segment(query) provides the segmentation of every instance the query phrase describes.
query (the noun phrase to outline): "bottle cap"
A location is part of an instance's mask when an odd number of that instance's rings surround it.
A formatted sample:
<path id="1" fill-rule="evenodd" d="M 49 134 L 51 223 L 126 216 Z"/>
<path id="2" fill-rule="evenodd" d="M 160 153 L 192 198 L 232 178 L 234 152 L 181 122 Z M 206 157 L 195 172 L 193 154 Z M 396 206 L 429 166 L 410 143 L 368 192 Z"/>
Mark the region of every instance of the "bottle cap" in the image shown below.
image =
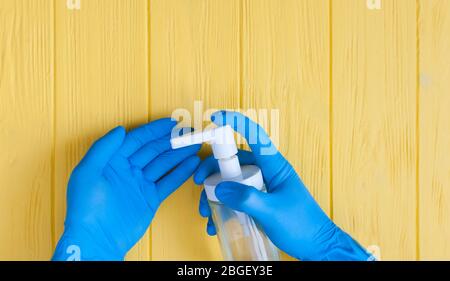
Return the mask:
<path id="1" fill-rule="evenodd" d="M 260 191 L 263 191 L 264 187 L 264 183 L 261 171 L 258 166 L 252 165 L 246 165 L 241 167 L 242 171 L 242 177 L 239 179 L 231 180 L 223 179 L 218 173 L 214 174 L 206 179 L 204 183 L 205 192 L 209 201 L 219 202 L 218 198 L 216 197 L 215 192 L 216 186 L 220 183 L 224 181 L 235 181 L 245 185 L 256 187 L 255 188 Z"/>

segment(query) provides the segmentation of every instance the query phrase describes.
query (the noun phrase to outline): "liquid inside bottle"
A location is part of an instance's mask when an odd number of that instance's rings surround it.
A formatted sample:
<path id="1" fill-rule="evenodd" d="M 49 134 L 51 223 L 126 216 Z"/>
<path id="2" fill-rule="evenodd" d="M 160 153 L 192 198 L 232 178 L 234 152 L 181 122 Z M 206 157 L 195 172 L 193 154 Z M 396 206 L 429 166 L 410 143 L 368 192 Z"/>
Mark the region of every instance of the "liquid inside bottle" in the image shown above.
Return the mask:
<path id="1" fill-rule="evenodd" d="M 241 166 L 237 155 L 238 151 L 234 136 L 234 131 L 231 126 L 227 125 L 208 130 L 179 136 L 171 138 L 171 145 L 173 149 L 176 149 L 206 142 L 210 143 L 212 148 L 214 157 L 218 162 L 220 173 L 216 173 L 205 179 L 204 184 L 205 190 L 211 209 L 219 240 L 225 260 L 238 261 L 242 260 L 249 261 L 274 261 L 279 260 L 278 250 L 271 242 L 252 218 L 245 214 L 231 209 L 220 203 L 215 194 L 215 188 L 220 182 L 227 181 L 233 181 L 252 186 L 261 192 L 265 192 L 265 188 L 261 170 L 256 165 L 245 165 Z"/>
<path id="2" fill-rule="evenodd" d="M 212 213 L 223 255 L 225 260 L 232 261 L 279 261 L 279 255 L 278 250 L 268 238 L 257 223 L 252 218 L 245 214 L 231 209 L 219 202 L 209 201 Z"/>

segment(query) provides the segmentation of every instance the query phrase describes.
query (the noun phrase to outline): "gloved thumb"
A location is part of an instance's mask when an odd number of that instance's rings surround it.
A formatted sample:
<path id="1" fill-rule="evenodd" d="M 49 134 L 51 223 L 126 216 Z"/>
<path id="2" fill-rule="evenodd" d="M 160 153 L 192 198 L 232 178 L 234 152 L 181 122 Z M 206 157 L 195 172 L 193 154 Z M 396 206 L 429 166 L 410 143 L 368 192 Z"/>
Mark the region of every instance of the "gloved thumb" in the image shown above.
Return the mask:
<path id="1" fill-rule="evenodd" d="M 270 204 L 269 205 L 268 194 L 258 190 L 254 187 L 242 184 L 235 182 L 222 182 L 216 187 L 215 192 L 216 196 L 222 203 L 231 208 L 235 210 L 243 212 L 257 219 L 268 212 Z"/>

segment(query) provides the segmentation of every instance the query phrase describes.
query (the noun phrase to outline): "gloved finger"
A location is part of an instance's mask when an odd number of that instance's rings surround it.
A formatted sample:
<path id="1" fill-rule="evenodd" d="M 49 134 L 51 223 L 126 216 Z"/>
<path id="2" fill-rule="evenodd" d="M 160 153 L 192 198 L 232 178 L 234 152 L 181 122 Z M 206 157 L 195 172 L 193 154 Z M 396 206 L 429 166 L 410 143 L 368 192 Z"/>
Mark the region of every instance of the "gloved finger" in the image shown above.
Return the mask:
<path id="1" fill-rule="evenodd" d="M 142 168 L 151 162 L 151 161 L 164 152 L 169 151 L 171 147 L 170 139 L 173 137 L 180 136 L 186 133 L 189 133 L 193 131 L 194 128 L 182 127 L 180 128 L 173 128 L 171 134 L 166 135 L 159 139 L 150 142 L 145 145 L 130 157 L 129 160 L 132 165 Z"/>
<path id="2" fill-rule="evenodd" d="M 190 157 L 186 159 L 171 172 L 156 183 L 156 187 L 159 197 L 161 203 L 164 200 L 171 194 L 187 180 L 190 178 L 200 162 L 200 158 L 195 155 Z"/>
<path id="3" fill-rule="evenodd" d="M 211 211 L 208 202 L 205 190 L 202 190 L 199 203 L 199 212 L 201 216 L 206 218 L 207 217 L 211 216 Z"/>
<path id="4" fill-rule="evenodd" d="M 147 181 L 143 175 L 143 173 L 141 169 L 137 167 L 133 167 L 132 170 L 134 177 L 141 183 L 140 185 L 140 189 L 143 196 L 148 205 L 151 207 L 152 211 L 156 212 L 156 211 L 160 204 L 157 191 L 156 188 L 156 184 L 153 182 Z"/>
<path id="5" fill-rule="evenodd" d="M 132 165 L 141 168 L 145 167 L 149 163 L 159 155 L 164 152 L 170 150 L 171 146 L 170 141 L 170 134 L 169 134 L 161 138 L 150 142 L 146 144 L 136 152 L 130 156 L 129 161 Z"/>
<path id="6" fill-rule="evenodd" d="M 177 122 L 169 118 L 163 118 L 149 123 L 135 129 L 127 133 L 123 144 L 121 148 L 120 147 L 120 152 L 124 157 L 128 157 L 134 153 L 147 143 L 151 141 L 162 137 L 170 133 L 175 126 Z"/>
<path id="7" fill-rule="evenodd" d="M 209 218 L 208 216 L 207 229 L 207 233 L 208 235 L 213 236 L 217 234 L 215 226 L 211 216 Z"/>
<path id="8" fill-rule="evenodd" d="M 263 128 L 246 116 L 238 112 L 228 111 L 219 111 L 211 114 L 211 120 L 216 124 L 220 126 L 229 125 L 236 131 L 245 138 L 251 149 L 256 156 L 263 155 L 273 155 L 277 151 L 274 145 Z M 269 148 L 273 148 L 273 150 L 269 150 Z"/>
<path id="9" fill-rule="evenodd" d="M 220 202 L 235 210 L 246 213 L 254 218 L 259 219 L 270 213 L 269 194 L 259 191 L 256 188 L 235 182 L 223 182 L 216 186 L 215 193 Z"/>
<path id="10" fill-rule="evenodd" d="M 261 169 L 269 187 L 277 185 L 271 181 L 278 175 L 277 182 L 282 181 L 285 177 L 278 174 L 288 173 L 289 169 L 283 169 L 286 167 L 290 167 L 290 165 L 284 157 L 277 150 L 275 146 L 271 141 L 264 129 L 247 117 L 238 112 L 226 111 L 218 111 L 211 116 L 211 120 L 219 126 L 229 125 L 236 131 L 246 139 L 256 159 L 256 163 Z"/>
<path id="11" fill-rule="evenodd" d="M 219 171 L 218 163 L 212 154 L 204 160 L 199 166 L 197 170 L 194 175 L 194 181 L 197 185 L 201 185 L 208 176 Z M 237 155 L 241 165 L 248 165 L 255 164 L 255 158 L 252 152 L 243 150 L 239 150 Z"/>
<path id="12" fill-rule="evenodd" d="M 84 158 L 80 162 L 78 168 L 85 168 L 90 170 L 94 170 L 101 171 L 106 165 L 121 146 L 124 140 L 126 132 L 125 127 L 119 126 L 109 132 L 94 143 L 86 154 Z"/>
<path id="13" fill-rule="evenodd" d="M 201 197 L 200 196 L 199 211 L 201 216 L 207 218 L 208 218 L 208 220 L 206 230 L 208 234 L 208 235 L 212 236 L 216 235 L 216 229 L 214 223 L 212 219 L 212 215 L 210 207 L 208 203 L 208 202 L 205 190 L 202 190 Z"/>
<path id="14" fill-rule="evenodd" d="M 170 150 L 163 153 L 149 163 L 144 169 L 144 175 L 148 180 L 152 181 L 156 181 L 179 164 L 180 163 L 187 158 L 196 154 L 200 149 L 201 145 L 194 145 L 174 150 Z"/>

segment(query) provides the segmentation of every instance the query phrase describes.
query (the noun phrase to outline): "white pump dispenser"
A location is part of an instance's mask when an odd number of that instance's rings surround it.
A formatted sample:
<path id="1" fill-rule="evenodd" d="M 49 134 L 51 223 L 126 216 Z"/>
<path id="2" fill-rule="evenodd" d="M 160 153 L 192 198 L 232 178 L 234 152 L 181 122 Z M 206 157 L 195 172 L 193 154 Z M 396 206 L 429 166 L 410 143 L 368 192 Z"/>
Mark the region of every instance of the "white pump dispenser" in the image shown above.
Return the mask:
<path id="1" fill-rule="evenodd" d="M 218 160 L 221 173 L 224 179 L 232 179 L 241 176 L 241 171 L 238 159 L 237 159 L 236 155 L 238 151 L 235 142 L 232 128 L 229 126 L 224 126 L 205 131 L 203 132 L 187 134 L 182 136 L 171 139 L 172 148 L 175 149 L 196 144 L 207 142 L 211 144 L 214 156 Z"/>
<path id="2" fill-rule="evenodd" d="M 210 201 L 219 202 L 215 195 L 215 187 L 222 181 L 233 181 L 252 186 L 259 190 L 262 190 L 264 186 L 262 175 L 260 170 L 257 166 L 249 165 L 241 167 L 237 155 L 238 151 L 234 137 L 234 131 L 228 124 L 227 126 L 219 127 L 201 132 L 196 132 L 177 137 L 171 139 L 171 145 L 173 149 L 184 147 L 196 144 L 200 144 L 205 142 L 211 144 L 214 158 L 217 159 L 220 171 L 220 175 L 217 174 L 213 175 L 206 179 L 204 183 L 207 196 Z"/>
<path id="3" fill-rule="evenodd" d="M 218 162 L 220 173 L 216 173 L 208 177 L 204 182 L 204 186 L 213 219 L 221 246 L 223 255 L 226 260 L 247 260 L 256 261 L 279 260 L 278 251 L 254 220 L 244 213 L 230 209 L 219 201 L 215 194 L 216 186 L 223 181 L 233 181 L 252 186 L 265 193 L 265 188 L 261 171 L 257 166 L 251 165 L 240 166 L 239 160 L 237 156 L 238 151 L 234 138 L 234 130 L 229 126 L 224 126 L 201 132 L 196 132 L 177 137 L 171 139 L 172 148 L 175 149 L 205 142 L 210 143 L 213 151 L 214 157 Z"/>

